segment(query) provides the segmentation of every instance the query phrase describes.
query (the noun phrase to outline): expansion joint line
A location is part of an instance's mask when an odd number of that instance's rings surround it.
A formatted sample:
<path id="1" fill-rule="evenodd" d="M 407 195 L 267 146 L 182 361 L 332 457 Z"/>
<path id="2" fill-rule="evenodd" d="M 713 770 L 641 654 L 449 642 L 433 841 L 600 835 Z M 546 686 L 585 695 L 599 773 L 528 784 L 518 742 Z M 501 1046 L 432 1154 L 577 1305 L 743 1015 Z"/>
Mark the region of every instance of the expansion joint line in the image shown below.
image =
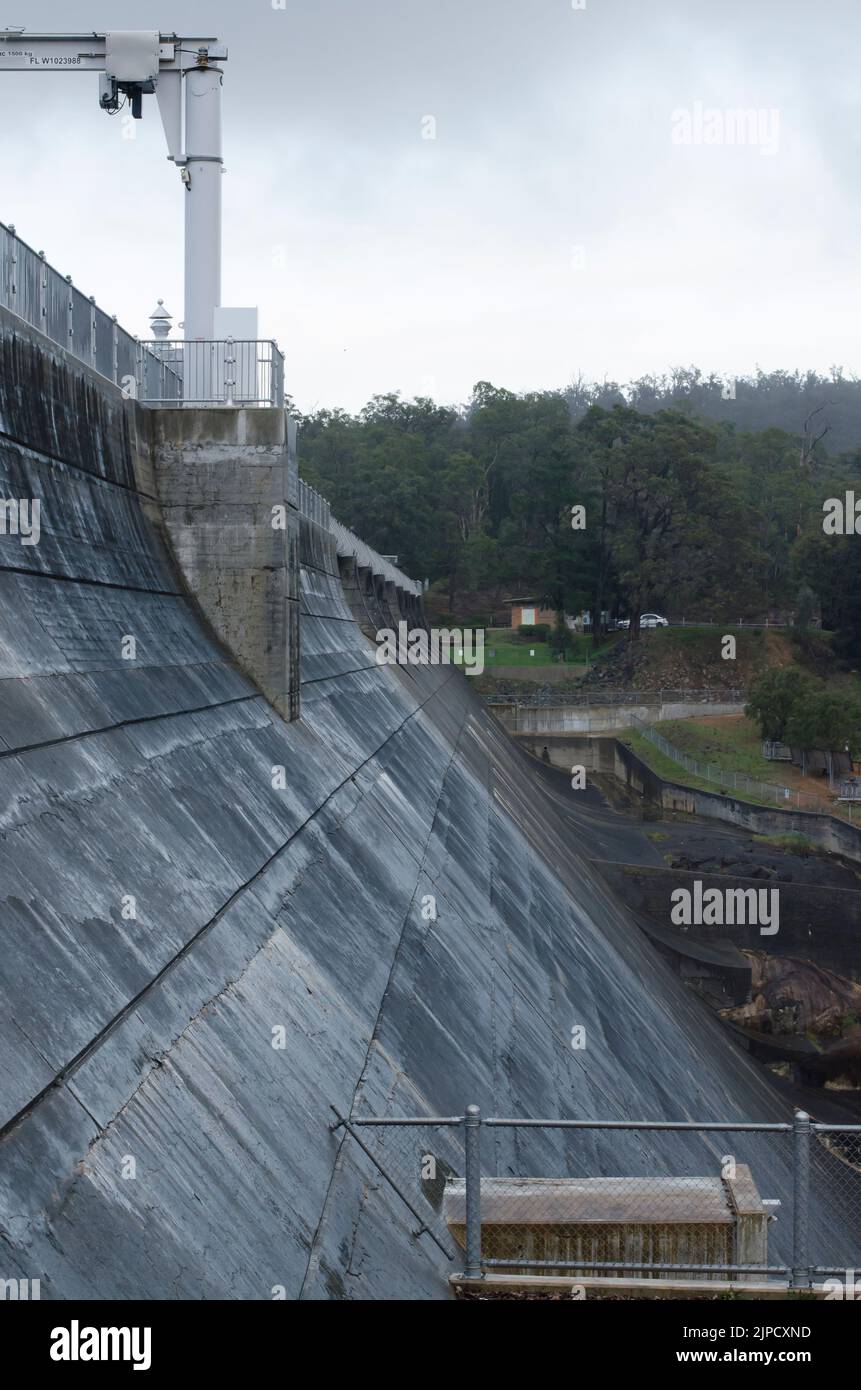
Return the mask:
<path id="1" fill-rule="evenodd" d="M 415 885 L 403 920 L 387 978 L 381 997 L 374 1025 L 360 1073 L 353 1091 L 349 1113 L 352 1118 L 358 1095 L 365 1080 L 374 1044 L 378 1036 L 385 1005 L 398 963 L 421 877 L 426 863 L 428 850 L 439 815 L 439 807 L 448 774 L 459 749 L 466 722 L 466 713 L 440 782 L 440 790 L 418 866 Z M 298 1297 L 302 1299 L 319 1239 L 322 1233 L 346 1135 L 350 1130 L 348 1119 L 342 1122 L 345 1134 L 340 1137 L 316 1229 L 309 1249 L 307 1265 Z M 388 1177 L 374 1156 L 370 1156 L 384 1177 Z M 436 695 L 442 687 L 437 687 L 420 708 Z"/>
<path id="2" fill-rule="evenodd" d="M 400 722 L 396 730 L 385 738 L 372 753 L 353 769 L 264 861 L 253 874 L 230 895 L 214 915 L 195 932 L 192 936 L 140 991 L 121 1008 L 76 1055 L 69 1060 L 44 1087 L 0 1127 L 0 1141 L 20 1123 L 32 1114 L 93 1055 L 137 1008 L 177 967 L 203 938 L 208 935 L 234 904 L 261 880 L 273 863 L 279 859 L 309 824 L 313 822 L 347 783 L 372 762 L 387 742 L 424 708 L 439 691 L 438 686 Z"/>
<path id="3" fill-rule="evenodd" d="M 167 719 L 173 719 L 195 714 L 204 713 L 242 703 L 251 702 L 262 698 L 257 691 L 249 694 L 195 707 L 190 707 L 117 721 L 112 724 L 84 730 L 50 739 L 13 748 L 0 750 L 0 760 L 13 757 L 19 757 L 29 753 L 60 745 L 68 745 L 81 740 Z"/>

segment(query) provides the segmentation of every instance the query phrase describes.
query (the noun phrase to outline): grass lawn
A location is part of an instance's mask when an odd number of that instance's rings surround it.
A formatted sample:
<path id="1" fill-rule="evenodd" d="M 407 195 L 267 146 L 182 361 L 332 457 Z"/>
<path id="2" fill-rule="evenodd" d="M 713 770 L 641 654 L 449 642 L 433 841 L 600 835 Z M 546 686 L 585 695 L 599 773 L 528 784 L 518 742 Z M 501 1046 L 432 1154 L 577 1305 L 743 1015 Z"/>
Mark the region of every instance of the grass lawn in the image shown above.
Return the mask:
<path id="1" fill-rule="evenodd" d="M 523 640 L 511 638 L 507 629 L 500 632 L 485 630 L 485 663 L 488 668 L 497 665 L 509 665 L 524 666 L 552 664 L 553 658 L 549 644 L 535 639 Z M 534 656 L 529 655 L 534 651 Z"/>
<path id="2" fill-rule="evenodd" d="M 665 780 L 705 791 L 716 792 L 721 790 L 720 784 L 696 776 L 681 765 L 668 757 L 647 739 L 634 730 L 626 730 L 621 736 L 623 742 L 629 745 L 648 767 Z M 745 792 L 742 799 L 759 804 L 774 805 L 773 799 L 761 799 Z M 669 725 L 662 723 L 659 728 L 662 733 Z M 680 745 L 679 739 L 673 738 L 670 740 Z M 731 791 L 731 783 L 724 790 Z M 675 725 L 681 721 L 672 721 Z M 668 733 L 665 737 L 671 738 Z"/>
<path id="3" fill-rule="evenodd" d="M 789 763 L 767 761 L 762 755 L 762 740 L 756 724 L 740 715 L 712 718 L 696 718 L 662 722 L 660 732 L 683 752 L 703 762 L 717 764 L 726 771 L 743 773 L 751 777 L 781 785 L 790 785 L 789 777 L 796 769 Z"/>
<path id="4" fill-rule="evenodd" d="M 519 638 L 513 629 L 485 629 L 485 667 L 491 669 L 495 666 L 530 666 L 555 664 L 553 654 L 548 643 L 529 638 Z M 572 634 L 572 644 L 564 664 L 585 664 L 596 654 L 592 647 L 591 636 L 582 634 Z M 619 639 L 615 635 L 606 640 L 597 650 L 604 653 Z M 530 656 L 532 650 L 536 655 Z"/>

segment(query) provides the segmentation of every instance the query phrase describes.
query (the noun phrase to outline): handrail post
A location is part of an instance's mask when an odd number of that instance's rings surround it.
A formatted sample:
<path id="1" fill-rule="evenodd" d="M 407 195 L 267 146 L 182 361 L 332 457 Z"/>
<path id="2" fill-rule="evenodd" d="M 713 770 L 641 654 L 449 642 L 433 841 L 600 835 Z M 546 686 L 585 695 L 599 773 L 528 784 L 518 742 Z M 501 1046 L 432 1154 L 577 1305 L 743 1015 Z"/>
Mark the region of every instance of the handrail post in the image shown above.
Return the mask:
<path id="1" fill-rule="evenodd" d="M 480 1205 L 481 1169 L 480 1146 L 481 1121 L 480 1110 L 477 1105 L 469 1105 L 466 1109 L 464 1120 L 465 1132 L 464 1146 L 465 1150 L 465 1180 L 466 1278 L 483 1278 L 481 1262 L 481 1216 Z"/>
<path id="2" fill-rule="evenodd" d="M 65 345 L 68 350 L 74 354 L 74 321 L 73 317 L 74 305 L 74 291 L 71 274 L 65 277 L 65 283 L 68 287 L 67 291 L 66 308 L 66 341 Z"/>
<path id="3" fill-rule="evenodd" d="M 17 236 L 15 224 L 9 222 L 7 229 L 10 241 L 8 277 L 9 295 L 8 301 L 4 299 L 5 306 L 17 313 L 18 293 L 18 276 L 17 267 L 18 263 L 17 246 Z"/>
<path id="4" fill-rule="evenodd" d="M 144 354 L 145 350 L 139 339 L 135 336 L 135 377 L 137 400 L 147 400 L 146 389 L 145 366 Z"/>
<path id="5" fill-rule="evenodd" d="M 793 1122 L 793 1232 L 792 1287 L 798 1289 L 811 1287 L 811 1271 L 808 1242 L 809 1230 L 809 1193 L 811 1122 L 809 1114 L 804 1111 L 796 1111 Z"/>
<path id="6" fill-rule="evenodd" d="M 91 295 L 88 300 L 90 307 L 90 363 L 95 369 L 97 361 L 97 320 L 96 316 L 97 312 L 95 297 Z"/>
<path id="7" fill-rule="evenodd" d="M 47 268 L 44 250 L 38 253 L 39 258 L 38 275 L 39 303 L 39 316 L 38 327 L 47 336 Z"/>

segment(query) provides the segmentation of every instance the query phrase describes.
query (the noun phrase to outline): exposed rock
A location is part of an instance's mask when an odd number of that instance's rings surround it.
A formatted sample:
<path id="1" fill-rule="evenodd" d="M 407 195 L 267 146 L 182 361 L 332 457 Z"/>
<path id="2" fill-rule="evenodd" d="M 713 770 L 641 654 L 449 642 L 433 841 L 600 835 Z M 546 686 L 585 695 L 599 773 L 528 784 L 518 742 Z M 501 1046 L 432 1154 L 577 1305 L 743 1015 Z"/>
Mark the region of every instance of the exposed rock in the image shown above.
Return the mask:
<path id="1" fill-rule="evenodd" d="M 803 959 L 750 950 L 743 950 L 743 954 L 751 964 L 751 999 L 748 1003 L 722 1011 L 722 1016 L 743 1026 L 776 1035 L 803 1034 L 825 1040 L 857 1038 L 857 1047 L 861 1050 L 861 986 Z"/>

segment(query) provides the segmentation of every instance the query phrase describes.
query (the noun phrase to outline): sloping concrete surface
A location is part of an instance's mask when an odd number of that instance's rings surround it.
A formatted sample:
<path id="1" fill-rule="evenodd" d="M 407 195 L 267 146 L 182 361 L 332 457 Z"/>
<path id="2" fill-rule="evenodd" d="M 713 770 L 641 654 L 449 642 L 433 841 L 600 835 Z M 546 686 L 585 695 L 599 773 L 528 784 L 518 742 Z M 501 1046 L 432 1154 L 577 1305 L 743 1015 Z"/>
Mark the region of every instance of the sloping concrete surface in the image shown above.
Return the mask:
<path id="1" fill-rule="evenodd" d="M 587 862 L 589 828 L 573 834 L 524 755 L 482 709 L 464 676 L 451 669 L 381 668 L 342 594 L 334 537 L 308 516 L 302 523 L 302 720 L 286 725 L 234 666 L 183 597 L 137 452 L 137 407 L 7 316 L 0 318 L 0 493 L 44 498 L 40 546 L 0 536 L 2 1006 L 0 1010 L 0 1213 L 4 1277 L 41 1278 L 43 1298 L 273 1298 L 445 1298 L 451 1266 L 344 1131 L 330 1132 L 333 1104 L 344 1114 L 453 1114 L 475 1101 L 490 1115 L 786 1120 L 788 1105 L 669 971 Z M 484 1133 L 484 1165 L 497 1176 L 714 1174 L 728 1139 L 584 1132 L 574 1138 L 498 1130 Z M 437 1231 L 439 1212 L 419 1180 L 425 1152 L 463 1172 L 458 1132 L 396 1132 L 369 1139 Z M 812 1223 L 829 1264 L 858 1253 L 842 1191 L 821 1185 Z M 764 1195 L 790 1201 L 789 1141 L 737 1142 Z M 772 1253 L 787 1256 L 788 1216 L 773 1227 Z M 571 1025 L 586 1025 L 587 1049 L 570 1047 Z M 122 659 L 121 638 L 137 637 L 137 660 Z M 427 894 L 437 897 L 437 920 L 421 915 Z"/>

